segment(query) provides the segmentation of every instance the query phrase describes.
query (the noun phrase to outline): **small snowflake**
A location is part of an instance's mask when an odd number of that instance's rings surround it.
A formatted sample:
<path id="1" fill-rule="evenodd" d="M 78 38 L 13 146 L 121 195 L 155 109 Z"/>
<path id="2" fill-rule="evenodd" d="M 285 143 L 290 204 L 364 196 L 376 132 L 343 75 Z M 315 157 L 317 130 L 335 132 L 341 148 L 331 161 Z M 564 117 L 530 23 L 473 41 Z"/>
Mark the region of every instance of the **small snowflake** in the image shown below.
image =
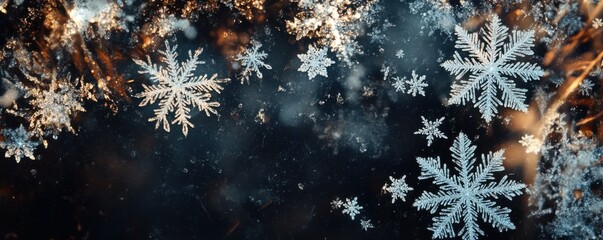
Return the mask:
<path id="1" fill-rule="evenodd" d="M 368 229 L 374 228 L 373 223 L 372 225 L 371 220 L 366 220 L 362 219 L 360 222 L 361 226 L 364 231 L 368 231 Z"/>
<path id="2" fill-rule="evenodd" d="M 253 72 L 256 72 L 256 76 L 260 79 L 262 79 L 263 75 L 260 70 L 261 67 L 265 68 L 269 70 L 273 68 L 264 62 L 265 58 L 269 55 L 263 51 L 258 51 L 262 46 L 261 42 L 253 41 L 251 43 L 252 47 L 247 49 L 242 53 L 237 54 L 235 57 L 235 61 L 240 61 L 244 69 L 241 74 L 241 85 L 245 82 L 249 83 L 249 79 Z"/>
<path id="3" fill-rule="evenodd" d="M 328 78 L 327 67 L 335 63 L 334 61 L 327 57 L 327 48 L 325 47 L 318 49 L 313 45 L 310 45 L 306 54 L 297 54 L 298 58 L 303 62 L 297 71 L 303 72 L 307 72 L 309 79 L 313 79 L 317 75 L 321 75 Z"/>
<path id="4" fill-rule="evenodd" d="M 592 23 L 594 28 L 597 29 L 601 27 L 603 27 L 603 20 L 601 18 L 597 18 L 595 19 L 594 19 Z"/>
<path id="5" fill-rule="evenodd" d="M 543 146 L 543 142 L 538 139 L 534 138 L 534 135 L 525 134 L 519 142 L 522 146 L 526 147 L 526 153 L 538 153 L 542 147 Z"/>
<path id="6" fill-rule="evenodd" d="M 396 91 L 397 92 L 405 92 L 405 82 L 406 78 L 402 78 L 398 76 L 397 76 L 395 77 L 394 78 L 394 83 L 392 85 Z"/>
<path id="7" fill-rule="evenodd" d="M 0 148 L 6 149 L 5 156 L 7 158 L 14 157 L 14 158 L 18 164 L 22 158 L 26 157 L 32 160 L 36 160 L 33 153 L 34 151 L 40 143 L 39 141 L 31 141 L 32 134 L 29 132 L 21 125 L 19 128 L 13 129 L 2 129 L 1 133 L 4 137 L 4 141 L 0 141 Z"/>
<path id="8" fill-rule="evenodd" d="M 400 178 L 401 179 L 396 179 L 391 176 L 389 176 L 390 181 L 392 182 L 390 186 L 387 182 L 383 187 L 383 191 L 388 192 L 392 195 L 392 204 L 393 202 L 394 204 L 397 199 L 401 199 L 404 203 L 405 202 L 405 198 L 407 193 L 414 189 L 411 187 L 409 187 L 405 181 L 405 175 Z"/>
<path id="9" fill-rule="evenodd" d="M 421 116 L 424 127 L 420 129 L 413 134 L 418 135 L 425 135 L 428 142 L 426 146 L 430 146 L 435 138 L 440 138 L 447 139 L 447 136 L 438 129 L 438 128 L 442 123 L 445 118 L 446 117 L 443 117 L 435 121 L 430 121 L 425 118 Z"/>
<path id="10" fill-rule="evenodd" d="M 594 85 L 590 79 L 584 79 L 582 83 L 579 86 L 579 92 L 584 96 L 590 96 L 590 93 Z"/>
<path id="11" fill-rule="evenodd" d="M 403 58 L 405 54 L 404 55 L 404 50 L 401 49 L 397 51 L 395 55 L 398 59 L 402 59 Z"/>
<path id="12" fill-rule="evenodd" d="M 353 199 L 346 198 L 345 204 L 344 202 L 342 206 L 343 208 L 342 213 L 344 214 L 348 214 L 351 218 L 353 221 L 355 218 L 355 216 L 359 214 L 361 209 L 363 209 L 363 207 L 358 205 L 357 198 L 358 197 L 354 197 Z"/>
<path id="13" fill-rule="evenodd" d="M 335 199 L 331 202 L 331 205 L 332 209 L 338 209 L 342 207 L 344 203 L 339 197 L 335 197 L 337 198 Z"/>
<path id="14" fill-rule="evenodd" d="M 418 76 L 413 69 L 412 73 L 412 77 L 410 80 L 406 80 L 406 83 L 410 84 L 409 85 L 409 90 L 408 88 L 407 94 L 411 94 L 413 97 L 417 95 L 415 94 L 421 94 L 419 95 L 425 96 L 424 87 L 428 87 L 428 84 L 424 82 L 426 76 Z"/>

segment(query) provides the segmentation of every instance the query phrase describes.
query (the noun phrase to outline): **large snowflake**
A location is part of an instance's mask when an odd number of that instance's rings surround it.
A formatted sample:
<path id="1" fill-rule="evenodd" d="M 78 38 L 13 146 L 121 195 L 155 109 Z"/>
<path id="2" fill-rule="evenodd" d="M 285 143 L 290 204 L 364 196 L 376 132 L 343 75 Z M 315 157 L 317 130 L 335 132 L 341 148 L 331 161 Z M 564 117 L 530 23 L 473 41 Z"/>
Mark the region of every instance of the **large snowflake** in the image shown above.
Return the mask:
<path id="1" fill-rule="evenodd" d="M 464 133 L 460 133 L 450 149 L 458 175 L 452 177 L 446 165 L 441 165 L 440 158 L 416 158 L 422 171 L 419 180 L 433 178 L 435 184 L 441 187 L 437 193 L 425 192 L 412 204 L 420 210 L 429 209 L 432 214 L 442 207 L 439 215 L 433 218 L 434 224 L 429 228 L 433 233 L 433 238 L 443 238 L 461 235 L 464 240 L 475 239 L 484 234 L 478 225 L 477 219 L 480 215 L 485 222 L 490 223 L 501 231 L 515 228 L 509 217 L 510 209 L 497 206 L 495 202 L 487 198 L 496 199 L 500 196 L 510 199 L 521 194 L 526 185 L 507 179 L 506 175 L 498 182 L 494 181 L 493 173 L 503 171 L 504 149 L 481 156 L 482 162 L 475 168 L 476 159 L 474 155 L 475 147 Z M 462 220 L 464 224 L 463 228 L 456 234 L 452 226 Z"/>
<path id="2" fill-rule="evenodd" d="M 518 88 L 512 78 L 520 78 L 525 82 L 539 79 L 544 73 L 542 69 L 535 64 L 524 62 L 513 62 L 518 58 L 533 55 L 534 31 L 519 31 L 513 30 L 508 43 L 506 43 L 508 28 L 502 24 L 498 16 L 493 15 L 491 21 L 486 27 L 485 31 L 470 34 L 460 26 L 455 26 L 455 31 L 458 38 L 455 47 L 470 53 L 468 58 L 462 58 L 459 52 L 455 52 L 454 59 L 445 61 L 441 66 L 455 75 L 457 80 L 452 84 L 450 104 L 463 104 L 467 101 L 472 101 L 482 114 L 483 118 L 489 123 L 498 112 L 497 107 L 501 105 L 520 111 L 528 111 L 525 102 L 527 89 Z M 497 98 L 497 90 L 502 91 L 502 99 Z M 478 99 L 475 94 L 480 90 L 484 90 Z M 468 79 L 462 78 L 469 72 Z"/>
<path id="3" fill-rule="evenodd" d="M 265 58 L 269 55 L 263 51 L 258 51 L 262 46 L 261 42 L 253 41 L 252 40 L 251 47 L 236 55 L 234 60 L 242 62 L 240 63 L 244 68 L 241 74 L 241 85 L 245 82 L 249 83 L 249 79 L 253 72 L 257 72 L 256 73 L 257 78 L 262 79 L 263 75 L 260 70 L 261 67 L 265 68 L 269 70 L 273 68 L 264 62 Z"/>
<path id="4" fill-rule="evenodd" d="M 328 67 L 336 62 L 327 57 L 327 48 L 325 47 L 318 49 L 313 46 L 315 45 L 310 45 L 306 54 L 297 54 L 298 58 L 300 59 L 302 63 L 298 70 L 298 71 L 303 72 L 307 72 L 309 79 L 313 79 L 316 75 L 320 75 L 328 78 L 327 66 Z"/>
<path id="5" fill-rule="evenodd" d="M 150 56 L 147 56 L 147 62 L 140 60 L 133 60 L 144 69 L 138 73 L 151 75 L 151 81 L 159 84 L 153 85 L 143 85 L 144 91 L 135 96 L 143 99 L 139 106 L 144 106 L 148 104 L 152 104 L 159 99 L 159 108 L 155 110 L 155 117 L 149 119 L 150 122 L 156 121 L 156 129 L 162 124 L 164 130 L 170 132 L 170 124 L 175 124 L 182 125 L 182 132 L 186 136 L 188 132 L 188 127 L 195 127 L 190 121 L 190 106 L 198 108 L 199 111 L 204 111 L 206 115 L 217 114 L 216 108 L 220 106 L 219 102 L 210 101 L 213 92 L 219 93 L 223 88 L 220 84 L 229 81 L 229 79 L 218 79 L 216 73 L 208 79 L 207 75 L 198 76 L 194 75 L 197 66 L 205 62 L 197 60 L 203 49 L 198 49 L 193 53 L 189 52 L 189 60 L 179 63 L 177 59 L 178 54 L 176 53 L 177 45 L 172 48 L 166 40 L 166 51 L 159 51 L 164 57 L 164 61 L 167 65 L 167 67 L 158 66 L 151 62 Z M 175 119 L 170 122 L 167 115 L 172 112 L 175 112 Z"/>

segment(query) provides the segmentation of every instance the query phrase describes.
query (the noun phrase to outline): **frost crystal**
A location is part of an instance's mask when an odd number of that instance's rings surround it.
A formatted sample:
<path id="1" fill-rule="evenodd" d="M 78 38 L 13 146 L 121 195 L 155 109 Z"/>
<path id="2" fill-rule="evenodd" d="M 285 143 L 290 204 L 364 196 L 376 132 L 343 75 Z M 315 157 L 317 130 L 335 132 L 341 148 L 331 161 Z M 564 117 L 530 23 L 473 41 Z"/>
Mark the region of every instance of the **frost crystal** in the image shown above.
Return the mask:
<path id="1" fill-rule="evenodd" d="M 413 69 L 412 74 L 412 78 L 410 80 L 406 80 L 406 83 L 410 84 L 409 85 L 409 90 L 408 88 L 407 94 L 411 94 L 413 97 L 417 95 L 415 94 L 419 94 L 425 97 L 425 93 L 423 89 L 428 86 L 428 84 L 424 82 L 426 76 L 418 76 Z"/>
<path id="2" fill-rule="evenodd" d="M 358 197 L 355 197 L 351 200 L 347 198 L 346 197 L 346 202 L 342 204 L 343 209 L 342 212 L 344 214 L 348 214 L 351 218 L 353 221 L 355 218 L 355 216 L 359 214 L 361 209 L 363 209 L 363 207 L 358 205 L 357 198 Z"/>
<path id="3" fill-rule="evenodd" d="M 317 38 L 319 43 L 323 46 L 328 46 L 332 51 L 336 52 L 339 59 L 351 65 L 351 57 L 356 54 L 362 53 L 357 43 L 356 39 L 362 32 L 364 25 L 370 21 L 370 14 L 378 0 L 369 0 L 364 3 L 358 1 L 342 0 L 316 0 L 311 2 L 309 1 L 299 1 L 297 4 L 301 11 L 295 17 L 292 21 L 287 21 L 287 29 L 289 33 L 296 35 L 296 41 L 306 37 L 311 38 Z"/>
<path id="4" fill-rule="evenodd" d="M 360 220 L 361 226 L 364 231 L 368 231 L 369 228 L 374 228 L 373 223 L 372 225 L 371 220 L 361 220 L 361 222 Z"/>
<path id="5" fill-rule="evenodd" d="M 26 85 L 19 82 L 16 84 L 19 89 L 24 92 L 24 98 L 29 99 L 28 106 L 21 106 L 11 112 L 16 115 L 23 117 L 29 120 L 29 127 L 35 135 L 42 137 L 50 135 L 56 138 L 61 131 L 65 129 L 70 132 L 76 132 L 71 123 L 71 118 L 79 112 L 85 112 L 83 105 L 83 99 L 89 99 L 96 100 L 90 91 L 93 87 L 91 84 L 84 83 L 82 79 L 75 83 L 71 79 L 69 75 L 64 78 L 59 78 L 58 73 L 54 71 L 47 81 L 43 81 L 33 76 L 26 74 L 27 79 L 31 82 L 33 86 Z"/>
<path id="6" fill-rule="evenodd" d="M 149 119 L 150 122 L 156 121 L 156 129 L 162 124 L 164 130 L 170 132 L 170 124 L 174 124 L 182 125 L 182 132 L 186 136 L 188 132 L 188 127 L 195 127 L 189 120 L 191 117 L 189 104 L 193 107 L 197 107 L 199 111 L 204 111 L 206 115 L 217 114 L 216 108 L 220 106 L 219 102 L 210 101 L 213 92 L 219 93 L 223 88 L 220 84 L 229 81 L 229 79 L 218 79 L 216 73 L 208 79 L 207 75 L 197 76 L 193 75 L 198 65 L 203 64 L 205 62 L 197 60 L 203 49 L 197 49 L 194 54 L 189 51 L 189 59 L 185 62 L 178 63 L 177 58 L 178 54 L 176 53 L 177 45 L 172 48 L 166 40 L 166 51 L 158 51 L 164 56 L 167 67 L 158 66 L 151 62 L 150 56 L 147 56 L 147 62 L 135 59 L 135 63 L 139 65 L 144 69 L 138 73 L 151 75 L 150 80 L 158 85 L 147 85 L 143 84 L 144 91 L 134 96 L 143 99 L 139 106 L 145 106 L 148 104 L 152 104 L 159 99 L 159 108 L 154 111 L 155 117 Z M 175 112 L 175 119 L 170 122 L 167 115 L 172 112 Z"/>
<path id="7" fill-rule="evenodd" d="M 439 215 L 433 218 L 434 224 L 429 228 L 433 233 L 433 238 L 440 238 L 455 237 L 460 234 L 464 240 L 474 240 L 485 233 L 479 228 L 477 221 L 478 216 L 482 217 L 484 221 L 497 228 L 501 231 L 515 228 L 509 217 L 510 209 L 497 206 L 495 202 L 488 199 L 503 196 L 508 199 L 522 194 L 522 190 L 525 185 L 512 180 L 508 180 L 506 175 L 498 182 L 493 181 L 495 172 L 503 171 L 504 149 L 481 157 L 482 163 L 475 168 L 476 159 L 474 153 L 476 147 L 471 145 L 471 142 L 465 134 L 460 133 L 450 149 L 458 175 L 450 177 L 450 171 L 445 165 L 441 165 L 440 158 L 417 158 L 421 171 L 420 180 L 433 178 L 435 184 L 442 188 L 436 193 L 425 192 L 412 204 L 419 210 L 429 210 L 432 214 L 442 207 Z M 453 224 L 458 223 L 462 219 L 464 226 L 457 234 L 453 228 Z"/>
<path id="8" fill-rule="evenodd" d="M 390 185 L 386 183 L 383 187 L 383 191 L 388 192 L 392 195 L 392 203 L 396 203 L 394 202 L 398 199 L 400 199 L 404 202 L 405 202 L 405 198 L 407 193 L 414 189 L 411 187 L 409 187 L 405 181 L 405 175 L 400 178 L 401 179 L 396 179 L 391 176 L 389 178 L 392 183 Z"/>
<path id="9" fill-rule="evenodd" d="M 302 63 L 298 70 L 298 71 L 303 72 L 307 72 L 309 79 L 313 79 L 317 75 L 321 75 L 328 78 L 327 68 L 335 62 L 327 57 L 327 48 L 323 47 L 318 49 L 314 47 L 316 46 L 310 45 L 306 54 L 297 54 L 298 58 L 300 59 Z"/>
<path id="10" fill-rule="evenodd" d="M 392 85 L 396 91 L 397 92 L 405 92 L 405 78 L 402 78 L 397 76 L 395 77 L 394 78 L 394 83 Z"/>
<path id="11" fill-rule="evenodd" d="M 35 160 L 34 151 L 40 143 L 39 141 L 31 141 L 32 134 L 29 132 L 21 125 L 19 128 L 13 129 L 2 129 L 1 133 L 4 137 L 4 141 L 0 141 L 0 148 L 6 149 L 5 156 L 7 158 L 14 157 L 18 164 L 22 158 L 26 157 L 32 160 Z"/>
<path id="12" fill-rule="evenodd" d="M 424 127 L 420 129 L 413 134 L 418 135 L 425 135 L 428 142 L 426 146 L 430 146 L 435 138 L 440 138 L 447 139 L 447 135 L 446 137 L 438 128 L 442 123 L 445 118 L 445 117 L 440 118 L 435 121 L 430 121 L 425 118 L 421 116 Z"/>
<path id="13" fill-rule="evenodd" d="M 598 18 L 594 19 L 592 23 L 593 27 L 593 28 L 597 29 L 601 27 L 603 27 L 603 20 L 601 18 Z"/>
<path id="14" fill-rule="evenodd" d="M 578 89 L 581 95 L 582 94 L 584 96 L 590 96 L 590 93 L 594 85 L 590 79 L 584 79 L 580 84 Z"/>
<path id="15" fill-rule="evenodd" d="M 535 135 L 525 134 L 519 142 L 522 146 L 526 147 L 526 153 L 539 153 L 543 145 L 543 142 L 533 137 Z"/>
<path id="16" fill-rule="evenodd" d="M 513 62 L 519 57 L 531 56 L 534 38 L 534 31 L 519 31 L 513 30 L 509 43 L 504 43 L 507 38 L 508 28 L 502 24 L 498 16 L 494 15 L 491 21 L 481 33 L 469 33 L 459 26 L 454 27 L 457 36 L 456 47 L 469 53 L 469 58 L 462 58 L 459 52 L 455 52 L 453 60 L 448 60 L 440 65 L 455 75 L 457 80 L 452 84 L 450 104 L 460 104 L 464 105 L 466 101 L 472 101 L 482 114 L 482 118 L 489 122 L 497 114 L 499 105 L 522 111 L 527 111 L 527 106 L 524 102 L 527 90 L 516 87 L 515 81 L 507 77 L 518 77 L 526 82 L 539 79 L 544 73 L 538 65 L 525 62 Z M 502 100 L 497 98 L 497 89 L 502 90 Z M 476 99 L 477 90 L 483 90 L 482 94 Z M 462 79 L 466 73 L 470 75 L 468 79 Z"/>
<path id="17" fill-rule="evenodd" d="M 241 65 L 245 68 L 241 74 L 241 84 L 243 84 L 246 80 L 249 84 L 249 79 L 253 72 L 256 72 L 256 76 L 260 79 L 262 79 L 263 75 L 260 70 L 261 67 L 265 68 L 269 70 L 273 68 L 264 62 L 265 58 L 269 55 L 263 51 L 258 51 L 262 46 L 261 42 L 252 41 L 252 47 L 247 49 L 242 53 L 240 53 L 235 56 L 235 60 L 241 62 Z"/>

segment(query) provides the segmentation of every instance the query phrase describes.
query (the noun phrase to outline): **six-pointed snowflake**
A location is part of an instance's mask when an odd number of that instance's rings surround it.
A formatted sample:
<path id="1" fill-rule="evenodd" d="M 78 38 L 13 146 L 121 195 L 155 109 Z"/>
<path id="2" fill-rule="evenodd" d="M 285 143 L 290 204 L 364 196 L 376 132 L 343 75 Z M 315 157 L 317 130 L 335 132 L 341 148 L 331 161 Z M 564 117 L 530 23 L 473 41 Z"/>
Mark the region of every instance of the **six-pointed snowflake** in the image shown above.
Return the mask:
<path id="1" fill-rule="evenodd" d="M 302 63 L 298 70 L 298 71 L 303 72 L 307 72 L 309 79 L 313 79 L 317 75 L 321 75 L 328 78 L 327 67 L 335 63 L 334 61 L 327 57 L 327 48 L 323 47 L 317 50 L 314 45 L 310 45 L 306 54 L 297 54 L 298 58 L 300 59 Z"/>
<path id="2" fill-rule="evenodd" d="M 442 124 L 442 123 L 445 118 L 445 117 L 440 118 L 435 121 L 430 121 L 425 118 L 421 116 L 424 127 L 420 129 L 413 134 L 418 135 L 418 134 L 422 135 L 425 135 L 428 142 L 426 146 L 430 146 L 435 138 L 440 138 L 447 139 L 447 136 L 442 132 L 437 128 Z"/>
<path id="3" fill-rule="evenodd" d="M 396 91 L 397 92 L 405 92 L 405 78 L 402 78 L 398 76 L 394 77 L 394 83 L 392 85 Z"/>
<path id="4" fill-rule="evenodd" d="M 199 111 L 204 111 L 208 117 L 211 114 L 217 114 L 216 108 L 220 106 L 219 102 L 210 101 L 213 92 L 219 93 L 223 88 L 220 84 L 229 81 L 229 79 L 218 79 L 216 74 L 209 78 L 205 75 L 199 76 L 194 75 L 197 66 L 205 62 L 197 60 L 203 49 L 196 50 L 193 55 L 189 50 L 189 58 L 186 62 L 178 63 L 177 58 L 178 54 L 176 53 L 177 45 L 170 47 L 169 42 L 165 41 L 166 51 L 158 51 L 164 56 L 167 67 L 158 66 L 151 62 L 150 56 L 147 56 L 147 62 L 140 60 L 133 60 L 144 69 L 138 73 L 151 75 L 151 81 L 159 84 L 149 85 L 143 85 L 144 91 L 135 96 L 143 99 L 139 106 L 151 105 L 159 99 L 159 109 L 155 109 L 155 117 L 149 119 L 150 122 L 156 121 L 156 129 L 162 124 L 164 130 L 170 132 L 170 124 L 174 124 L 182 125 L 182 132 L 186 136 L 188 132 L 188 128 L 194 126 L 189 119 L 191 118 L 189 105 L 193 107 L 197 107 Z M 175 112 L 175 119 L 170 122 L 167 115 L 172 112 Z"/>
<path id="5" fill-rule="evenodd" d="M 253 72 L 256 72 L 256 76 L 260 79 L 262 79 L 263 75 L 260 70 L 261 67 L 268 69 L 269 70 L 273 68 L 264 62 L 265 58 L 269 55 L 263 51 L 258 51 L 262 46 L 261 42 L 253 41 L 251 42 L 252 47 L 247 49 L 242 53 L 240 53 L 235 56 L 235 60 L 240 61 L 244 69 L 241 74 L 241 85 L 245 82 L 249 83 L 249 79 Z"/>
<path id="6" fill-rule="evenodd" d="M 18 164 L 21 159 L 26 157 L 32 160 L 35 160 L 34 151 L 41 142 L 32 140 L 32 134 L 25 129 L 21 124 L 20 127 L 15 129 L 2 129 L 1 133 L 4 137 L 4 141 L 0 141 L 0 148 L 6 149 L 5 156 L 7 158 L 14 157 L 14 158 Z"/>
<path id="7" fill-rule="evenodd" d="M 363 209 L 363 207 L 358 205 L 357 198 L 358 197 L 354 197 L 353 199 L 346 198 L 346 200 L 342 205 L 343 208 L 342 213 L 344 214 L 348 214 L 351 218 L 353 221 L 355 218 L 355 216 L 359 214 L 361 209 Z"/>
<path id="8" fill-rule="evenodd" d="M 382 187 L 383 191 L 388 192 L 392 195 L 392 204 L 393 202 L 394 204 L 397 199 L 401 199 L 404 203 L 405 202 L 405 198 L 407 193 L 414 189 L 411 187 L 409 187 L 405 181 L 405 175 L 400 178 L 401 179 L 396 179 L 391 176 L 389 178 L 392 183 L 390 184 L 392 185 L 387 184 L 387 183 Z"/>
<path id="9" fill-rule="evenodd" d="M 374 228 L 374 225 L 372 224 L 370 219 L 368 220 L 362 220 L 360 221 L 362 229 L 365 231 L 368 231 L 368 229 L 373 228 Z"/>
<path id="10" fill-rule="evenodd" d="M 476 148 L 465 134 L 460 133 L 450 149 L 452 153 L 453 161 L 458 175 L 451 176 L 450 171 L 446 165 L 442 165 L 439 157 L 435 158 L 417 158 L 421 171 L 420 180 L 432 178 L 435 184 L 441 188 L 437 193 L 425 192 L 414 202 L 413 206 L 420 210 L 429 210 L 432 214 L 441 209 L 440 214 L 433 218 L 434 224 L 429 228 L 433 233 L 433 238 L 446 238 L 461 235 L 463 240 L 473 240 L 484 234 L 477 223 L 479 215 L 486 222 L 497 228 L 501 231 L 515 228 L 509 217 L 510 209 L 497 206 L 490 198 L 497 199 L 500 195 L 510 200 L 514 196 L 521 195 L 525 185 L 512 180 L 508 180 L 506 175 L 498 182 L 494 181 L 494 173 L 503 171 L 504 150 L 482 155 L 480 164 L 475 167 L 476 161 L 474 154 Z M 453 225 L 462 220 L 463 226 L 457 234 L 454 230 Z"/>
<path id="11" fill-rule="evenodd" d="M 482 118 L 489 122 L 498 112 L 497 107 L 501 105 L 520 111 L 527 111 L 527 106 L 524 102 L 527 90 L 517 87 L 515 83 L 511 78 L 520 78 L 525 82 L 538 79 L 545 73 L 538 65 L 525 62 L 513 62 L 518 58 L 533 55 L 534 31 L 519 31 L 513 30 L 511 37 L 507 36 L 508 28 L 502 24 L 498 16 L 494 15 L 484 31 L 470 34 L 460 26 L 454 27 L 457 36 L 456 47 L 469 53 L 469 58 L 462 58 L 459 52 L 455 52 L 454 59 L 446 61 L 440 65 L 457 77 L 452 86 L 449 104 L 464 104 L 468 101 L 472 101 L 482 114 Z M 497 90 L 502 91 L 502 99 L 497 98 Z M 484 90 L 477 99 L 475 94 L 480 90 Z M 469 79 L 462 78 L 469 72 Z M 505 43 L 506 38 L 510 38 L 509 42 Z"/>
<path id="12" fill-rule="evenodd" d="M 428 86 L 428 84 L 424 82 L 426 77 L 427 76 L 420 76 L 416 74 L 414 70 L 412 72 L 412 78 L 409 80 L 404 81 L 408 84 L 409 84 L 409 88 L 407 92 L 407 94 L 411 94 L 413 97 L 417 95 L 415 94 L 421 94 L 419 95 L 425 96 L 424 88 Z"/>
<path id="13" fill-rule="evenodd" d="M 580 84 L 578 89 L 581 95 L 585 96 L 589 96 L 591 91 L 594 86 L 594 83 L 589 79 L 584 79 Z"/>

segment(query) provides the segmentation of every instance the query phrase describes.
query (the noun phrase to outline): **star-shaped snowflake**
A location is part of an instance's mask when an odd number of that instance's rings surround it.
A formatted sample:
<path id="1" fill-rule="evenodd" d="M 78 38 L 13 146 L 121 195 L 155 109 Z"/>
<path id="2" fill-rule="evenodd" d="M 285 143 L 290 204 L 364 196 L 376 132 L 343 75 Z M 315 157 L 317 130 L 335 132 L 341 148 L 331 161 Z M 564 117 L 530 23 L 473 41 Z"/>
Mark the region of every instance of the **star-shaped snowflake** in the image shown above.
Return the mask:
<path id="1" fill-rule="evenodd" d="M 425 135 L 428 142 L 426 146 L 430 146 L 435 138 L 440 138 L 447 139 L 447 135 L 446 137 L 443 132 L 441 132 L 438 128 L 442 123 L 445 118 L 445 117 L 440 118 L 435 121 L 430 121 L 425 118 L 421 116 L 424 127 L 420 129 L 413 134 L 418 135 Z"/>
<path id="2" fill-rule="evenodd" d="M 404 203 L 405 202 L 405 198 L 407 193 L 412 190 L 413 190 L 413 188 L 408 186 L 408 185 L 405 181 L 405 175 L 400 178 L 401 179 L 396 179 L 391 176 L 389 178 L 391 182 L 391 185 L 387 184 L 387 183 L 382 187 L 383 191 L 388 192 L 392 195 L 392 204 L 393 202 L 394 204 L 397 199 L 401 199 Z"/>
<path id="3" fill-rule="evenodd" d="M 460 133 L 450 149 L 452 153 L 453 162 L 459 175 L 451 176 L 448 168 L 440 163 L 440 158 L 417 158 L 421 171 L 420 180 L 432 178 L 435 185 L 441 187 L 437 193 L 425 192 L 414 202 L 413 206 L 420 210 L 428 210 L 433 214 L 441 207 L 440 213 L 433 218 L 434 224 L 429 228 L 433 233 L 433 238 L 447 238 L 461 235 L 463 240 L 474 240 L 485 233 L 479 228 L 477 220 L 480 215 L 483 220 L 502 231 L 515 228 L 509 217 L 510 209 L 497 206 L 490 198 L 497 199 L 501 196 L 510 199 L 521 194 L 526 185 L 508 179 L 505 175 L 499 182 L 494 181 L 494 173 L 503 171 L 504 150 L 482 155 L 480 164 L 475 167 L 476 161 L 474 154 L 476 148 L 465 134 Z M 453 225 L 462 221 L 464 225 L 458 233 L 454 232 Z"/>
<path id="4" fill-rule="evenodd" d="M 449 104 L 463 104 L 468 101 L 472 101 L 482 114 L 483 118 L 489 123 L 498 112 L 497 107 L 501 105 L 520 111 L 527 111 L 527 106 L 524 102 L 527 90 L 516 87 L 515 82 L 510 78 L 520 78 L 525 82 L 539 79 L 544 73 L 542 69 L 535 64 L 524 62 L 514 62 L 518 58 L 533 55 L 534 31 L 519 31 L 513 30 L 510 39 L 507 35 L 508 28 L 502 24 L 498 16 L 493 15 L 490 23 L 486 27 L 485 31 L 470 34 L 460 26 L 455 26 L 455 31 L 458 38 L 455 47 L 469 53 L 469 57 L 462 58 L 459 52 L 455 52 L 453 59 L 446 61 L 440 65 L 457 77 L 452 86 Z M 502 99 L 497 98 L 497 90 L 502 91 Z M 480 96 L 476 98 L 476 93 L 479 89 L 483 91 Z M 469 73 L 469 79 L 462 78 Z M 506 38 L 509 38 L 509 42 L 505 43 Z"/>
<path id="5" fill-rule="evenodd" d="M 144 91 L 135 96 L 143 99 L 139 106 L 151 105 L 159 99 L 159 109 L 154 110 L 156 116 L 148 120 L 156 122 L 156 129 L 162 124 L 164 130 L 170 132 L 170 124 L 174 124 L 182 125 L 182 132 L 186 136 L 188 132 L 188 127 L 195 127 L 189 120 L 191 117 L 190 113 L 191 108 L 188 106 L 197 107 L 199 111 L 204 111 L 208 117 L 211 114 L 217 114 L 216 108 L 220 106 L 219 102 L 214 102 L 210 101 L 213 92 L 219 93 L 223 88 L 220 84 L 229 81 L 229 79 L 218 79 L 216 74 L 209 78 L 205 75 L 197 76 L 194 73 L 198 64 L 204 64 L 204 62 L 197 60 L 203 49 L 196 50 L 193 55 L 189 50 L 189 58 L 186 62 L 178 63 L 177 58 L 178 54 L 176 53 L 177 45 L 170 47 L 169 42 L 165 41 L 166 51 L 159 51 L 164 57 L 167 67 L 158 66 L 151 62 L 151 58 L 147 56 L 147 62 L 140 60 L 133 60 L 144 69 L 138 73 L 151 75 L 151 81 L 159 83 L 155 85 L 143 85 Z M 175 111 L 175 119 L 170 122 L 167 115 Z"/>
<path id="6" fill-rule="evenodd" d="M 257 78 L 262 79 L 263 75 L 260 70 L 260 68 L 265 68 L 269 70 L 273 68 L 264 62 L 265 58 L 269 55 L 263 51 L 258 51 L 262 46 L 261 42 L 253 41 L 251 42 L 252 47 L 247 49 L 242 53 L 240 53 L 235 56 L 235 60 L 240 61 L 244 69 L 241 74 L 241 85 L 245 82 L 249 83 L 249 79 L 253 72 L 257 72 L 256 73 Z"/>
<path id="7" fill-rule="evenodd" d="M 40 143 L 39 141 L 35 141 L 31 140 L 32 134 L 25 129 L 21 124 L 20 127 L 15 129 L 2 129 L 0 133 L 4 136 L 4 140 L 0 142 L 0 147 L 6 150 L 5 154 L 5 158 L 14 157 L 17 163 L 19 163 L 21 159 L 26 157 L 32 160 L 35 160 L 34 151 Z"/>
<path id="8" fill-rule="evenodd" d="M 415 94 L 421 94 L 419 95 L 425 96 L 424 88 L 428 86 L 428 84 L 424 82 L 426 77 L 427 76 L 420 76 L 416 74 L 414 70 L 412 72 L 412 77 L 410 80 L 406 80 L 406 83 L 409 84 L 409 88 L 407 92 L 407 94 L 411 94 L 413 97 L 417 95 Z"/>
<path id="9" fill-rule="evenodd" d="M 405 92 L 405 78 L 402 78 L 398 76 L 394 77 L 394 83 L 392 85 L 396 91 L 397 92 Z"/>
<path id="10" fill-rule="evenodd" d="M 313 79 L 317 75 L 321 75 L 328 78 L 327 67 L 335 63 L 334 61 L 327 57 L 327 48 L 325 47 L 318 49 L 313 45 L 310 45 L 306 54 L 297 54 L 298 58 L 300 59 L 302 63 L 298 70 L 298 71 L 303 72 L 307 72 L 309 79 Z"/>

